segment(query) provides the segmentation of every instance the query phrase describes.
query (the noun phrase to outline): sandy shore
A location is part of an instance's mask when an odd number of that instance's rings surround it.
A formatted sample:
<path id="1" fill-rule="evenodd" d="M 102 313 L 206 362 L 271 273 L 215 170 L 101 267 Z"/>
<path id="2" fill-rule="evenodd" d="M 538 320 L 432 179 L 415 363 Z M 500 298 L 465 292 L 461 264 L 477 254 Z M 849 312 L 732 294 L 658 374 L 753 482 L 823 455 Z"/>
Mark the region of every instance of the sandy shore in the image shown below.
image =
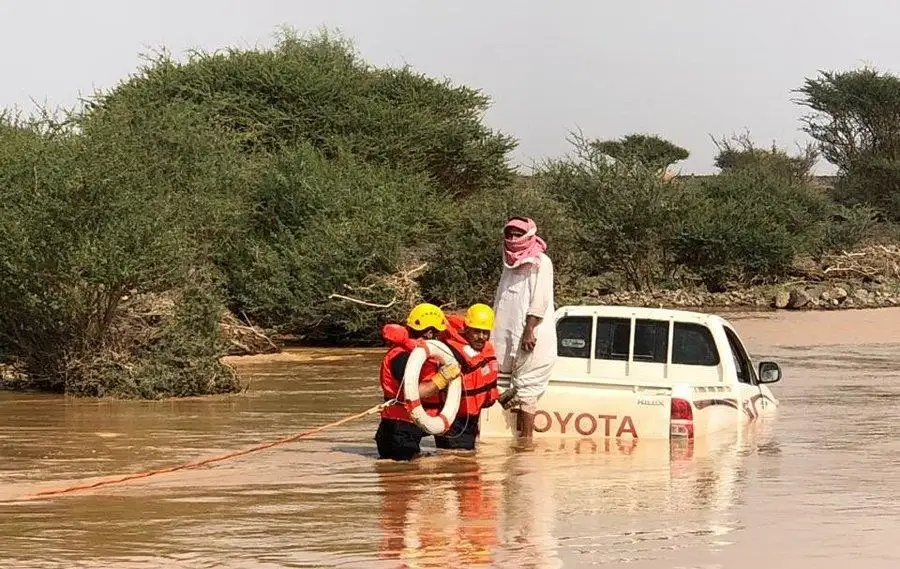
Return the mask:
<path id="1" fill-rule="evenodd" d="M 744 341 L 751 346 L 807 346 L 900 343 L 900 306 L 891 308 L 823 311 L 778 311 L 759 313 L 731 313 L 722 315 L 732 322 Z"/>

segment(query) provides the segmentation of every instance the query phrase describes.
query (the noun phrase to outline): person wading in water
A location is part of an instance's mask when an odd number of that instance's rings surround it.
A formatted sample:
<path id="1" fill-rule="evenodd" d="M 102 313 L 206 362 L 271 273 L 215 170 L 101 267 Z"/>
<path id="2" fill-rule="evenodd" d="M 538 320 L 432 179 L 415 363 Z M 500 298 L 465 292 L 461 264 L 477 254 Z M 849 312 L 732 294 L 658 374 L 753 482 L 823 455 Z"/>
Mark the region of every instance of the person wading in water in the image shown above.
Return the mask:
<path id="1" fill-rule="evenodd" d="M 464 319 L 454 315 L 448 316 L 449 328 L 441 337 L 452 351 L 456 360 L 460 363 L 463 376 L 462 398 L 457 416 L 447 434 L 435 436 L 435 446 L 440 449 L 458 451 L 474 451 L 481 410 L 494 404 L 498 399 L 497 380 L 499 370 L 493 345 L 489 338 L 494 324 L 494 313 L 490 306 L 483 304 L 474 304 L 467 311 Z"/>
<path id="2" fill-rule="evenodd" d="M 557 358 L 557 341 L 554 316 L 554 286 L 552 261 L 546 254 L 547 244 L 538 236 L 535 221 L 524 217 L 511 217 L 503 230 L 504 241 L 503 268 L 494 299 L 495 322 L 492 336 L 494 341 L 500 372 L 511 376 L 511 389 L 500 398 L 504 408 L 518 407 L 520 423 L 518 447 L 524 450 L 533 450 L 534 416 L 537 410 L 537 403 L 549 384 L 550 374 Z"/>
<path id="3" fill-rule="evenodd" d="M 406 406 L 399 402 L 385 407 L 381 414 L 381 420 L 375 436 L 379 457 L 402 461 L 411 460 L 421 455 L 420 442 L 427 433 L 415 424 Z M 401 397 L 401 388 L 407 361 L 415 343 L 393 341 L 387 333 L 389 325 L 383 329 L 383 335 L 391 347 L 383 359 L 380 372 L 380 382 L 385 401 Z M 461 375 L 459 366 L 455 364 L 441 366 L 435 359 L 429 358 L 422 367 L 419 379 L 420 402 L 425 409 L 440 409 L 442 405 L 439 391 L 446 388 L 451 380 Z M 447 330 L 447 322 L 443 311 L 433 304 L 423 303 L 413 308 L 407 317 L 406 326 L 410 339 L 420 341 L 436 338 L 438 334 Z"/>

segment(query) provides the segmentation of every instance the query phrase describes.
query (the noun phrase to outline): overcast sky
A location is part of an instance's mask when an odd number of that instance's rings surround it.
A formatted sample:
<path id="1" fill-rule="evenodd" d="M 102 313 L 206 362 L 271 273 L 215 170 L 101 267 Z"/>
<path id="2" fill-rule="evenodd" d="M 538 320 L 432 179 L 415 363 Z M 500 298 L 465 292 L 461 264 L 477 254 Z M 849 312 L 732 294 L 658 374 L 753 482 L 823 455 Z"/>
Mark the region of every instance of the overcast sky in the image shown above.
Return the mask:
<path id="1" fill-rule="evenodd" d="M 900 71 L 900 4 L 893 0 L 755 0 L 505 1 L 345 0 L 163 1 L 141 2 L 102 0 L 78 1 L 0 0 L 0 106 L 33 110 L 31 99 L 52 105 L 71 105 L 79 94 L 112 87 L 138 67 L 140 53 L 163 45 L 180 58 L 188 48 L 208 50 L 229 46 L 269 46 L 280 24 L 302 31 L 328 26 L 353 39 L 368 62 L 381 66 L 408 63 L 423 72 L 483 89 L 495 101 L 486 121 L 521 140 L 514 159 L 521 164 L 567 152 L 566 134 L 579 127 L 589 137 L 614 138 L 632 132 L 654 132 L 688 148 L 692 156 L 680 165 L 683 172 L 711 172 L 715 147 L 710 138 L 748 130 L 757 142 L 791 148 L 806 140 L 798 120 L 804 110 L 791 101 L 792 91 L 820 69 L 848 69 L 868 64 L 890 72 Z M 819 173 L 829 173 L 828 164 L 821 164 Z"/>

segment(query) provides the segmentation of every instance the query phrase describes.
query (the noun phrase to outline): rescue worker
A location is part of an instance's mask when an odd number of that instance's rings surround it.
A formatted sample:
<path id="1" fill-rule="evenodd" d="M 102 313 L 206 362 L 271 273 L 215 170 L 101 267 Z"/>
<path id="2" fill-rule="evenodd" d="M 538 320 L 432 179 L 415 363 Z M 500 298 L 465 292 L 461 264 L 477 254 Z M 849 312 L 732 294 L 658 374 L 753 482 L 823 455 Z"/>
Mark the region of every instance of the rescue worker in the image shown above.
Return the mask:
<path id="1" fill-rule="evenodd" d="M 393 325 L 386 325 L 382 333 L 391 346 L 381 363 L 380 382 L 385 401 L 398 400 L 396 404 L 385 407 L 381 413 L 381 420 L 375 436 L 379 457 L 405 461 L 411 460 L 421 455 L 420 442 L 427 433 L 415 424 L 407 408 L 403 403 L 402 385 L 406 364 L 410 354 L 419 341 L 436 338 L 438 333 L 447 331 L 446 319 L 442 309 L 432 304 L 425 303 L 415 306 L 410 312 L 406 321 L 407 338 L 397 338 L 388 333 Z M 420 402 L 425 409 L 440 409 L 442 405 L 439 391 L 445 388 L 451 380 L 461 375 L 459 365 L 442 365 L 436 359 L 428 358 L 422 367 L 419 379 Z"/>
<path id="2" fill-rule="evenodd" d="M 449 347 L 460 364 L 463 380 L 461 403 L 456 418 L 445 435 L 435 435 L 436 448 L 447 450 L 474 451 L 481 409 L 492 406 L 498 399 L 497 380 L 499 369 L 490 335 L 494 324 L 494 313 L 491 307 L 484 304 L 474 304 L 467 310 L 464 320 L 452 315 L 448 319 L 450 326 L 441 338 Z"/>
<path id="3" fill-rule="evenodd" d="M 494 306 L 496 322 L 493 332 L 500 372 L 511 376 L 511 388 L 501 396 L 501 404 L 506 408 L 518 406 L 521 424 L 519 446 L 523 450 L 533 449 L 534 416 L 537 410 L 537 403 L 548 387 L 551 371 L 557 358 L 557 341 L 554 317 L 554 289 L 552 260 L 546 255 L 547 244 L 538 236 L 535 222 L 531 218 L 511 217 L 504 228 L 503 270 L 495 293 Z"/>

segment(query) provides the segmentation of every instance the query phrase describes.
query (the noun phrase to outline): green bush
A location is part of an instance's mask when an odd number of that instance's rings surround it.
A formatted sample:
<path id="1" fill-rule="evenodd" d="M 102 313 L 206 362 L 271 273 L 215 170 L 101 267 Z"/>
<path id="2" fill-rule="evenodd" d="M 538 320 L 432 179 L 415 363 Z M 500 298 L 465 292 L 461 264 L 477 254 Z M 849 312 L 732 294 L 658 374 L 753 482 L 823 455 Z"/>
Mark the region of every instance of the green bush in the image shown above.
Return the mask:
<path id="1" fill-rule="evenodd" d="M 442 218 L 443 203 L 424 177 L 406 176 L 386 168 L 367 164 L 345 152 L 328 159 L 309 145 L 281 151 L 273 157 L 255 186 L 252 200 L 256 205 L 241 237 L 224 249 L 219 262 L 225 272 L 235 310 L 243 311 L 260 325 L 303 336 L 309 341 L 338 341 L 377 334 L 377 323 L 407 309 L 414 292 L 414 282 L 401 276 L 415 266 L 417 246 L 440 238 L 435 232 Z M 368 303 L 362 304 L 340 298 L 330 298 L 334 293 Z M 383 309 L 373 305 L 391 305 Z"/>
<path id="2" fill-rule="evenodd" d="M 240 383 L 234 372 L 219 361 L 227 352 L 227 346 L 219 328 L 225 305 L 207 276 L 193 274 L 195 281 L 187 283 L 184 287 L 159 294 L 146 293 L 124 298 L 111 323 L 105 349 L 87 351 L 77 356 L 71 355 L 67 358 L 65 391 L 70 394 L 97 397 L 109 396 L 150 399 L 233 392 L 240 389 Z"/>
<path id="3" fill-rule="evenodd" d="M 807 78 L 797 92 L 802 96 L 798 103 L 813 112 L 804 117 L 805 131 L 817 141 L 824 157 L 837 167 L 839 178 L 835 194 L 838 200 L 848 205 L 865 204 L 876 208 L 890 221 L 900 221 L 900 120 L 900 77 L 866 67 L 844 72 L 821 72 L 817 78 Z"/>
<path id="4" fill-rule="evenodd" d="M 773 144 L 769 149 L 756 147 L 748 133 L 730 138 L 714 141 L 719 151 L 715 158 L 715 166 L 724 172 L 751 168 L 760 169 L 781 177 L 800 182 L 808 182 L 812 179 L 811 172 L 818 158 L 818 153 L 813 146 L 804 147 L 799 155 L 791 156 Z"/>
<path id="5" fill-rule="evenodd" d="M 191 105 L 173 103 L 139 114 L 111 110 L 95 115 L 88 124 L 73 114 L 64 123 L 47 119 L 0 130 L 0 314 L 0 341 L 8 352 L 23 360 L 32 379 L 50 389 L 84 392 L 91 383 L 97 391 L 109 391 L 116 379 L 100 373 L 92 363 L 111 354 L 124 341 L 113 329 L 122 312 L 123 297 L 135 294 L 159 294 L 180 290 L 191 281 L 194 269 L 207 265 L 216 241 L 226 237 L 243 210 L 242 190 L 246 182 L 244 163 L 234 142 L 207 127 L 208 120 Z M 218 334 L 218 330 L 182 329 L 184 336 Z M 208 361 L 206 352 L 195 356 Z"/>
<path id="6" fill-rule="evenodd" d="M 754 212 L 752 200 L 746 199 L 740 192 L 745 186 L 737 179 L 724 180 L 725 173 L 717 179 L 699 186 L 685 203 L 685 215 L 673 236 L 675 261 L 690 273 L 697 276 L 710 291 L 723 291 L 729 283 L 735 281 L 747 284 L 757 278 L 772 278 L 784 274 L 790 266 L 794 257 L 794 237 L 783 224 L 775 223 Z M 723 187 L 736 192 L 729 196 L 722 195 Z"/>
<path id="7" fill-rule="evenodd" d="M 900 221 L 900 158 L 870 156 L 856 157 L 850 170 L 843 173 L 836 182 L 834 192 L 836 200 L 840 203 L 852 207 L 862 206 L 871 211 L 881 219 L 893 222 Z"/>
<path id="8" fill-rule="evenodd" d="M 93 103 L 98 108 L 126 108 L 137 114 L 169 101 L 188 101 L 206 108 L 215 121 L 243 137 L 247 149 L 266 151 L 309 143 L 329 156 L 348 150 L 367 163 L 392 167 L 416 175 L 425 174 L 451 194 L 467 195 L 485 188 L 502 187 L 513 179 L 507 155 L 517 144 L 511 137 L 488 129 L 481 119 L 490 102 L 487 96 L 476 90 L 427 77 L 407 67 L 400 69 L 378 69 L 364 62 L 348 41 L 323 33 L 303 38 L 291 32 L 282 35 L 273 50 L 229 50 L 213 53 L 194 53 L 186 63 L 175 62 L 165 53 L 151 60 L 140 72 Z"/>
<path id="9" fill-rule="evenodd" d="M 632 133 L 617 140 L 597 141 L 590 142 L 590 146 L 595 150 L 612 158 L 619 163 L 639 163 L 647 168 L 661 172 L 673 164 L 686 159 L 691 155 L 687 150 L 668 141 L 653 135 Z"/>
<path id="10" fill-rule="evenodd" d="M 834 204 L 830 219 L 825 228 L 821 247 L 813 253 L 820 253 L 828 251 L 838 251 L 853 248 L 863 241 L 875 235 L 879 227 L 877 210 L 867 205 L 859 204 L 848 207 L 841 204 Z"/>
<path id="11" fill-rule="evenodd" d="M 668 278 L 674 268 L 671 264 L 671 239 L 680 215 L 683 189 L 677 180 L 668 181 L 663 179 L 656 165 L 648 167 L 639 162 L 613 162 L 592 142 L 577 138 L 573 141 L 575 156 L 549 161 L 541 167 L 536 177 L 542 188 L 566 208 L 567 215 L 571 218 L 577 246 L 588 262 L 584 268 L 589 275 L 597 275 L 611 270 L 621 273 L 633 289 L 651 289 Z"/>
<path id="12" fill-rule="evenodd" d="M 836 211 L 833 203 L 823 194 L 791 169 L 772 168 L 769 160 L 753 160 L 702 181 L 688 195 L 675 249 L 677 262 L 694 274 L 698 275 L 710 290 L 722 290 L 730 281 L 741 284 L 776 279 L 786 274 L 798 253 L 819 254 L 838 239 L 847 243 L 864 232 L 856 217 L 849 224 L 830 218 Z M 859 211 L 850 215 L 862 215 Z"/>
<path id="13" fill-rule="evenodd" d="M 300 335 L 306 342 L 338 342 L 375 337 L 378 323 L 401 316 L 419 298 L 418 271 L 449 225 L 455 202 L 508 188 L 513 175 L 507 158 L 516 141 L 483 125 L 482 117 L 490 99 L 477 90 L 426 77 L 410 69 L 379 69 L 367 64 L 347 41 L 323 33 L 302 38 L 288 32 L 270 49 L 195 53 L 183 64 L 164 54 L 151 60 L 138 74 L 91 102 L 88 120 L 111 111 L 139 115 L 170 100 L 201 108 L 210 125 L 239 140 L 243 155 L 254 164 L 254 178 L 242 192 L 247 213 L 221 241 L 213 259 L 225 276 L 230 309 L 278 332 Z"/>
<path id="14" fill-rule="evenodd" d="M 711 291 L 723 290 L 730 284 L 741 285 L 774 280 L 786 275 L 798 253 L 818 255 L 831 248 L 853 246 L 871 231 L 874 220 L 872 209 L 838 207 L 814 184 L 809 172 L 816 154 L 809 149 L 795 157 L 779 149 L 757 149 L 747 137 L 737 138 L 735 143 L 723 141 L 717 161 L 723 173 L 696 181 L 664 180 L 657 163 L 647 167 L 640 159 L 610 160 L 608 144 L 574 138 L 575 156 L 550 161 L 538 172 L 537 182 L 565 208 L 578 249 L 585 254 L 579 267 L 585 276 L 600 276 L 612 283 L 619 274 L 628 288 L 640 290 L 685 285 L 697 278 Z"/>

